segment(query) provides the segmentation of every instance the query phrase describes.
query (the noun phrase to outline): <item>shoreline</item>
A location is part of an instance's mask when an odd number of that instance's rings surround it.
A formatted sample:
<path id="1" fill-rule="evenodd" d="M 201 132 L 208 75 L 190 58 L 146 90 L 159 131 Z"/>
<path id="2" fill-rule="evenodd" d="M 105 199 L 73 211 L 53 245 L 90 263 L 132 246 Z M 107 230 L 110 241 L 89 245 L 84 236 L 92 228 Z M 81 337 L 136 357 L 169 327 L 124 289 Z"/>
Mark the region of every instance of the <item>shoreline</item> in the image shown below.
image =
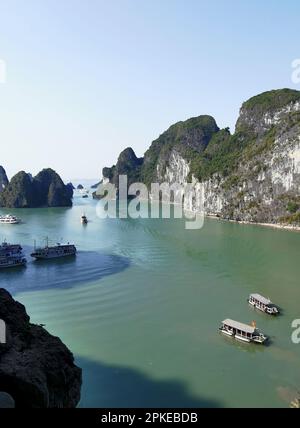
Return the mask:
<path id="1" fill-rule="evenodd" d="M 284 224 L 276 223 L 263 223 L 259 222 L 241 221 L 230 219 L 225 219 L 216 215 L 209 215 L 209 214 L 204 217 L 215 219 L 221 220 L 221 221 L 234 223 L 242 225 L 250 225 L 267 227 L 276 229 L 281 230 L 286 230 L 294 232 L 300 232 L 300 226 L 295 226 L 283 223 Z"/>

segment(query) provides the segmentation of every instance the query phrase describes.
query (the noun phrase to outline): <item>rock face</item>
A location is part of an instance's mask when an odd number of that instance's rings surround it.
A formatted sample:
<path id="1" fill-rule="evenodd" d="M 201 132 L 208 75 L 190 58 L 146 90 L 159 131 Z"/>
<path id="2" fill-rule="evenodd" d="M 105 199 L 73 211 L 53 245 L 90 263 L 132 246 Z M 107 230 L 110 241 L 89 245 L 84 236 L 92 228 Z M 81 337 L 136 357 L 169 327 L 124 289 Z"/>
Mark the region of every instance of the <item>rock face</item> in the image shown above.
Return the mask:
<path id="1" fill-rule="evenodd" d="M 132 148 L 129 147 L 122 151 L 119 157 L 116 165 L 111 168 L 103 168 L 103 177 L 109 179 L 113 184 L 118 184 L 118 179 L 119 175 L 127 175 L 128 179 L 128 185 L 139 180 L 141 172 L 141 166 L 143 162 L 143 159 L 137 158 Z"/>
<path id="2" fill-rule="evenodd" d="M 228 128 L 220 130 L 211 116 L 202 116 L 178 123 L 172 126 L 156 140 L 151 145 L 138 169 L 134 167 L 132 172 L 136 179 L 139 174 L 139 180 L 148 185 L 152 182 L 184 183 L 192 182 L 195 189 L 201 191 L 204 196 L 204 207 L 206 214 L 218 216 L 222 218 L 254 222 L 285 223 L 300 224 L 300 92 L 288 89 L 283 89 L 263 93 L 250 99 L 242 105 L 235 132 L 232 136 Z M 117 167 L 112 167 L 105 176 L 114 183 L 118 174 Z M 200 209 L 196 202 L 185 198 L 184 203 L 186 208 Z"/>
<path id="3" fill-rule="evenodd" d="M 84 189 L 83 185 L 81 184 L 80 183 L 77 187 L 78 190 L 80 190 Z"/>
<path id="4" fill-rule="evenodd" d="M 199 155 L 204 152 L 210 141 L 213 135 L 219 131 L 219 129 L 214 119 L 210 116 L 200 116 L 183 122 L 179 122 L 173 125 L 156 140 L 151 145 L 145 154 L 143 164 L 141 170 L 141 177 L 146 184 L 153 182 L 160 182 L 169 163 L 173 151 L 180 153 L 183 158 L 187 158 L 191 152 Z"/>
<path id="5" fill-rule="evenodd" d="M 5 171 L 3 167 L 0 164 L 0 192 L 1 192 L 5 189 L 8 184 L 8 179 Z"/>
<path id="6" fill-rule="evenodd" d="M 34 177 L 22 171 L 16 174 L 0 195 L 0 206 L 11 208 L 24 208 L 47 207 L 67 207 L 72 206 L 72 201 L 73 191 L 70 187 L 65 185 L 58 174 L 51 169 L 44 169 Z"/>
<path id="7" fill-rule="evenodd" d="M 8 393 L 14 400 L 17 407 L 39 408 L 58 407 L 64 407 L 69 408 L 74 407 L 79 403 L 81 384 L 81 369 L 75 365 L 73 356 L 60 339 L 51 335 L 42 327 L 31 324 L 29 317 L 26 313 L 24 306 L 14 300 L 6 290 L 0 288 L 0 317 L 6 324 L 6 344 L 0 344 L 0 391 Z"/>
<path id="8" fill-rule="evenodd" d="M 73 198 L 74 190 L 75 189 L 72 183 L 68 183 L 65 185 L 69 200 L 70 199 L 72 199 Z"/>

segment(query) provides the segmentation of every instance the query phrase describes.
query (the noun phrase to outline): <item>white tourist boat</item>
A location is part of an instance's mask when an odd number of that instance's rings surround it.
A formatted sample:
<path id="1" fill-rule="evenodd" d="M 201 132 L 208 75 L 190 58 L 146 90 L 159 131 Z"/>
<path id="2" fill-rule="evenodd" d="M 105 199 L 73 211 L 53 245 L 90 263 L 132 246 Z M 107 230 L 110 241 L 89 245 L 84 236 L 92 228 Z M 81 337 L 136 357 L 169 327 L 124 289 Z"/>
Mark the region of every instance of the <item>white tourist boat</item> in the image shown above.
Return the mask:
<path id="1" fill-rule="evenodd" d="M 25 266 L 27 262 L 27 261 L 23 253 L 23 251 L 22 247 L 18 244 L 11 244 L 4 242 L 0 245 L 0 269 L 21 266 Z"/>
<path id="2" fill-rule="evenodd" d="M 279 314 L 279 310 L 277 306 L 272 303 L 271 300 L 264 297 L 259 294 L 255 293 L 254 294 L 250 294 L 248 301 L 249 304 L 258 309 L 266 313 L 271 315 L 275 315 Z"/>
<path id="3" fill-rule="evenodd" d="M 50 246 L 49 247 L 48 239 L 47 237 L 45 247 L 38 247 L 34 246 L 34 252 L 30 256 L 36 259 L 51 259 L 72 256 L 76 255 L 77 250 L 74 244 L 66 243 L 68 244 L 63 244 L 57 243 L 56 245 Z"/>
<path id="4" fill-rule="evenodd" d="M 8 214 L 9 215 L 0 216 L 0 223 L 3 224 L 18 224 L 22 221 L 20 219 L 15 216 Z"/>
<path id="5" fill-rule="evenodd" d="M 223 334 L 231 336 L 241 341 L 249 343 L 252 342 L 261 344 L 266 343 L 267 337 L 258 330 L 254 321 L 251 325 L 244 324 L 230 319 L 225 319 L 222 323 L 221 327 L 219 329 Z"/>

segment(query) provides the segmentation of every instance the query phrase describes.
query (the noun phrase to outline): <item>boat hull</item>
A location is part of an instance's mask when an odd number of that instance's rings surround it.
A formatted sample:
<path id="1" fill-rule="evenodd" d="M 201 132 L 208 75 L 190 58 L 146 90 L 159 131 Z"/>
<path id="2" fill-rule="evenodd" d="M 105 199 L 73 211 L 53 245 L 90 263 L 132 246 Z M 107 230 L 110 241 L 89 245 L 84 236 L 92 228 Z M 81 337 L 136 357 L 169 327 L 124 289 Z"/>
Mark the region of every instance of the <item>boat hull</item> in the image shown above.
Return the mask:
<path id="1" fill-rule="evenodd" d="M 221 329 L 220 328 L 221 333 L 232 337 L 233 335 L 233 333 L 229 331 Z"/>
<path id="2" fill-rule="evenodd" d="M 245 343 L 250 343 L 250 339 L 236 334 L 234 337 L 236 337 L 234 338 L 240 341 L 247 342 Z"/>
<path id="3" fill-rule="evenodd" d="M 5 269 L 20 267 L 25 267 L 27 263 L 28 262 L 19 262 L 21 263 L 9 264 L 8 264 L 0 266 L 0 270 Z"/>
<path id="4" fill-rule="evenodd" d="M 74 254 L 70 254 L 56 255 L 43 255 L 31 254 L 31 257 L 35 258 L 37 260 L 43 260 L 54 259 L 70 257 L 74 257 L 76 254 L 75 252 Z"/>
<path id="5" fill-rule="evenodd" d="M 278 309 L 276 310 L 269 310 L 265 308 L 263 308 L 252 302 L 248 301 L 249 305 L 250 305 L 256 309 L 260 311 L 269 315 L 271 315 L 275 316 L 279 314 L 279 310 Z"/>

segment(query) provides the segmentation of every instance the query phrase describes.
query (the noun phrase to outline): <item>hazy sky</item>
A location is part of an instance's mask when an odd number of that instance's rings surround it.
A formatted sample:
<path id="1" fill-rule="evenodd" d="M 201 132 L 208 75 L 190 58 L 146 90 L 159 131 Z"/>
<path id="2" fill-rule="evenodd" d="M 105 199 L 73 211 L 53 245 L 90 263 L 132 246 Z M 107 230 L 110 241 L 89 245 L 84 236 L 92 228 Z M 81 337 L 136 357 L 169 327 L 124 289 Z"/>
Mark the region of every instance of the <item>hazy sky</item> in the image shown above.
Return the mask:
<path id="1" fill-rule="evenodd" d="M 154 139 L 174 122 L 202 114 L 212 114 L 220 127 L 230 126 L 233 130 L 241 103 L 251 96 L 266 90 L 284 87 L 300 88 L 291 81 L 291 62 L 300 56 L 300 1 L 222 0 L 36 0 L 0 0 L 0 58 L 7 63 L 7 83 L 0 83 L 0 162 L 11 176 L 21 169 L 34 173 L 45 167 L 53 167 L 66 179 L 81 177 L 90 178 L 99 177 L 103 166 L 113 164 L 123 147 L 132 146 L 140 157 Z"/>

